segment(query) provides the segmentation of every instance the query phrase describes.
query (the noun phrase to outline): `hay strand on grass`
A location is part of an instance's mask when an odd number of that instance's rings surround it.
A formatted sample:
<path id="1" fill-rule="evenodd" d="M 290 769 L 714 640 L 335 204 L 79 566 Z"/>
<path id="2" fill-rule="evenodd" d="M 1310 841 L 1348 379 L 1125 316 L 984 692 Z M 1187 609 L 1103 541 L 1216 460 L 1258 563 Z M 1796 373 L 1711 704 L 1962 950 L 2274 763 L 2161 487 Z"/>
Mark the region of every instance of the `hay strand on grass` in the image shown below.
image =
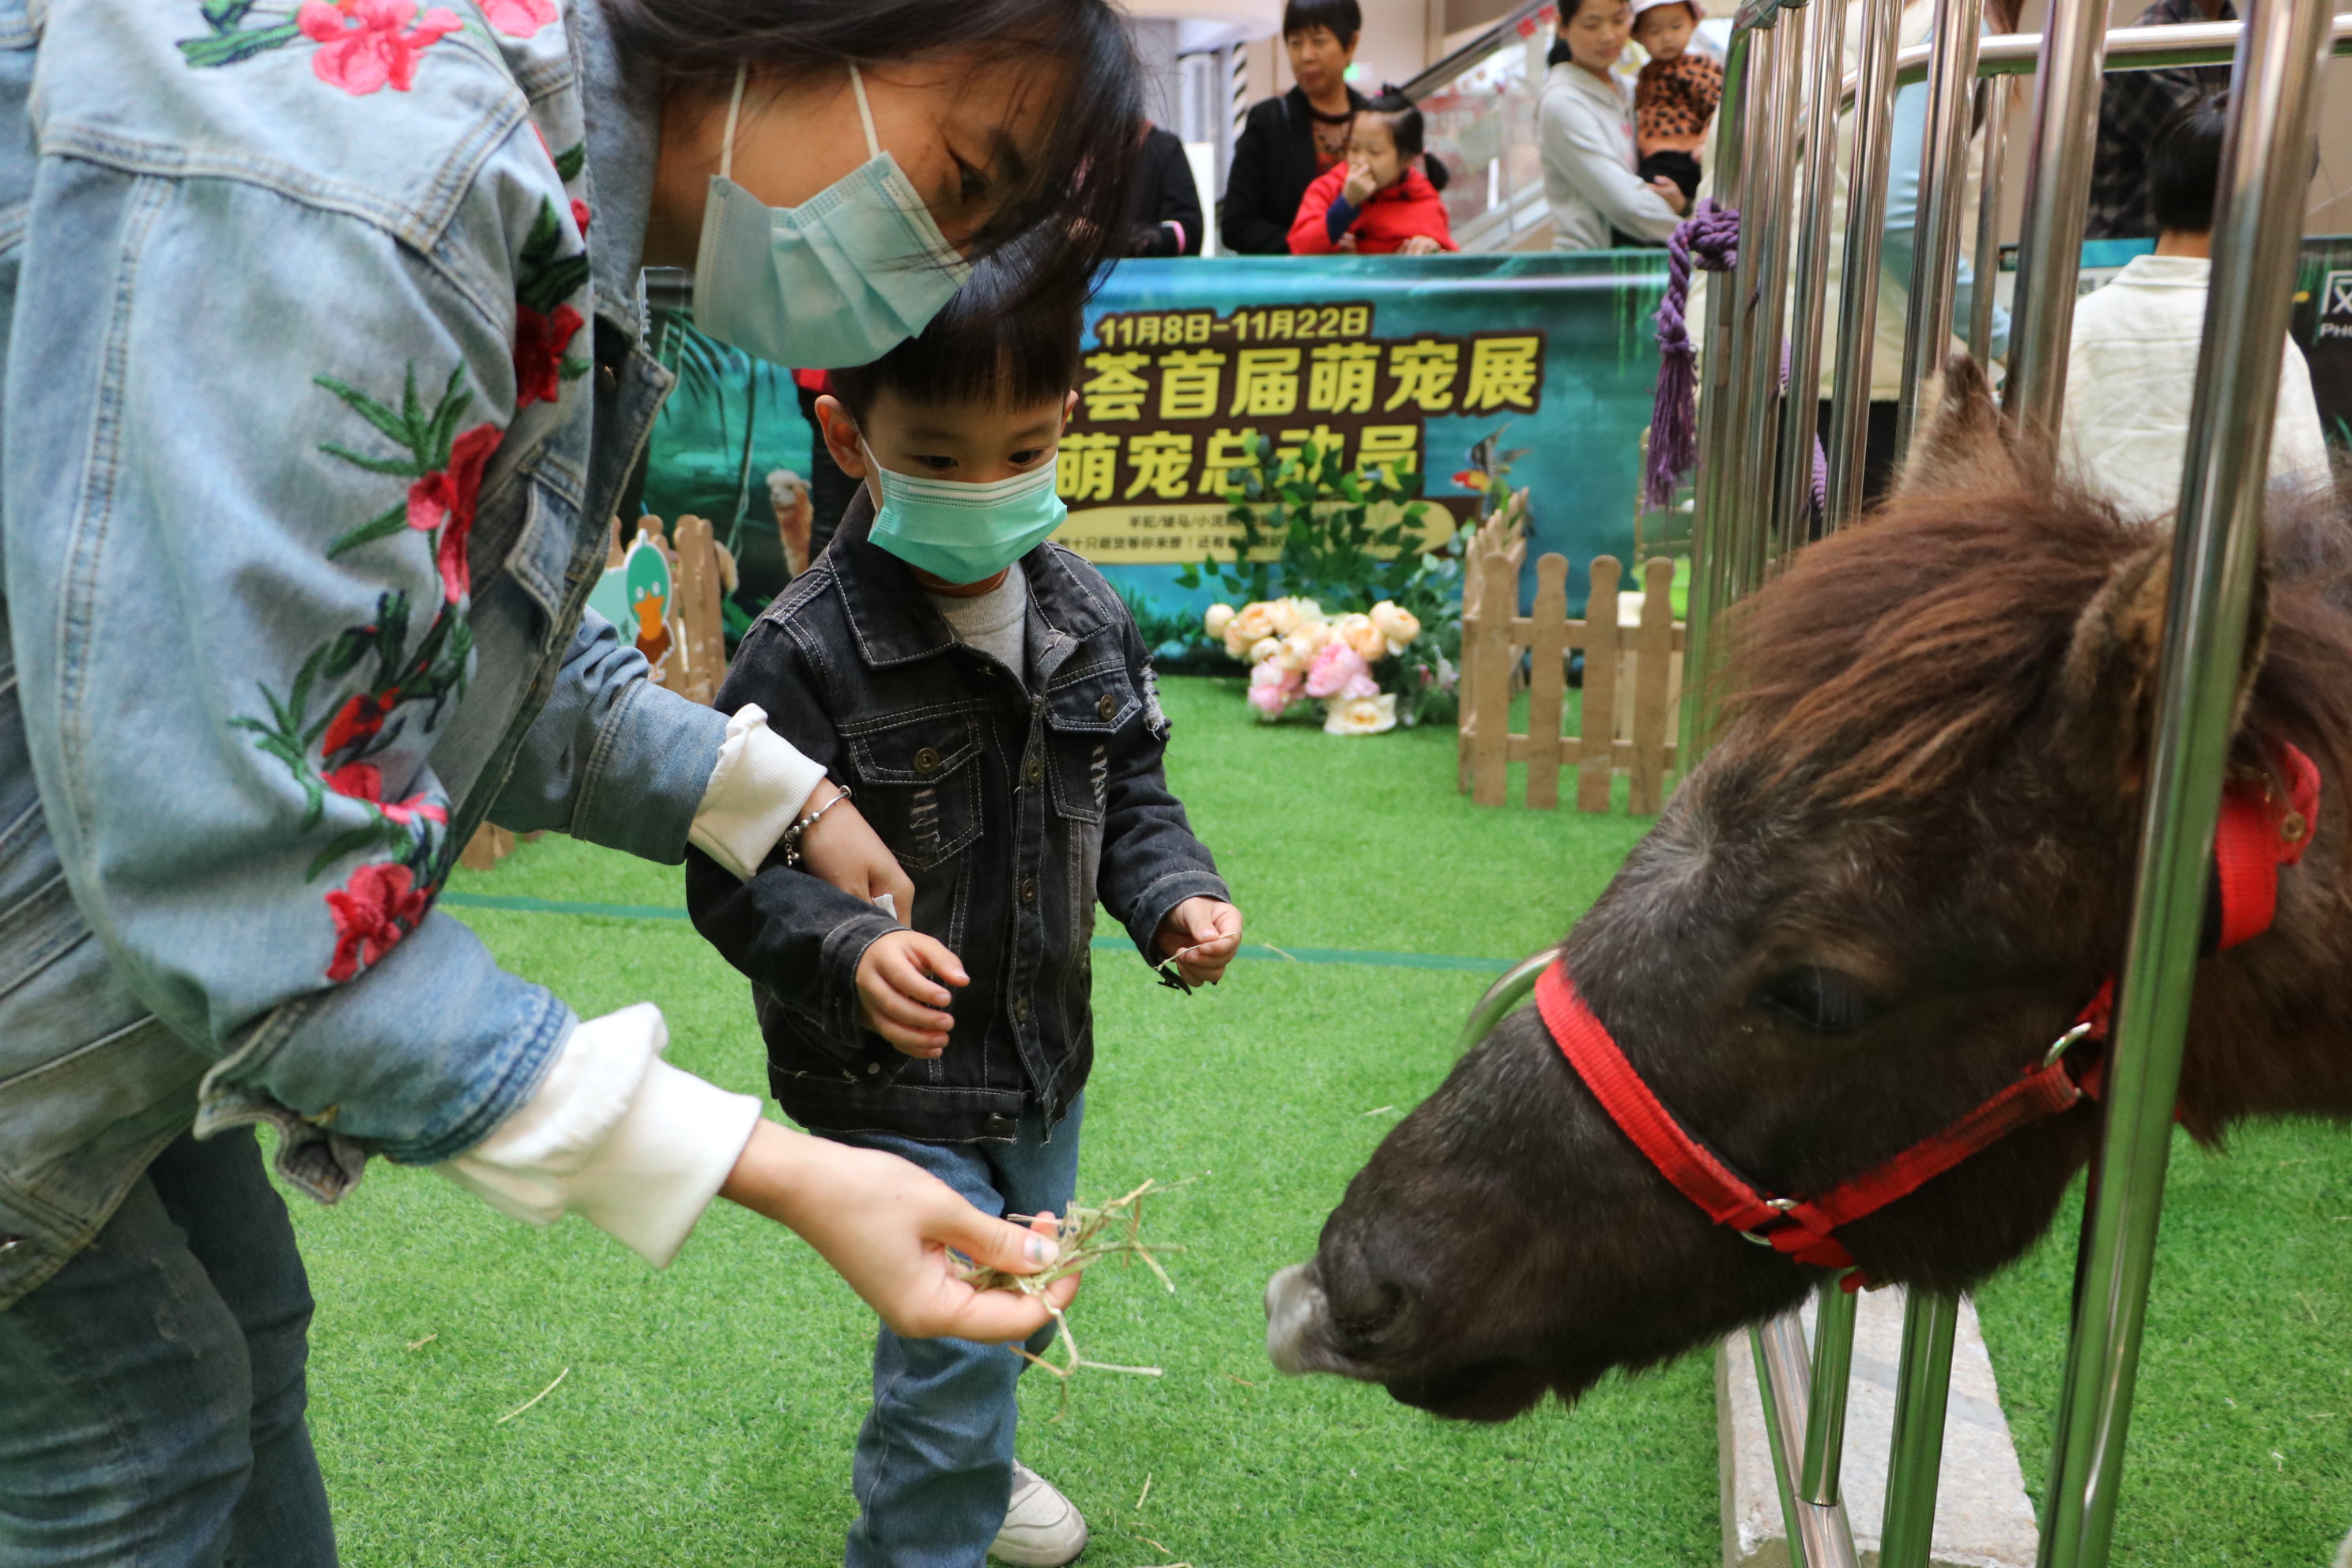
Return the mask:
<path id="1" fill-rule="evenodd" d="M 520 1406 L 497 1419 L 494 1425 L 503 1425 L 514 1420 L 551 1394 L 568 1376 L 571 1368 L 567 1365 L 550 1384 L 538 1394 Z"/>

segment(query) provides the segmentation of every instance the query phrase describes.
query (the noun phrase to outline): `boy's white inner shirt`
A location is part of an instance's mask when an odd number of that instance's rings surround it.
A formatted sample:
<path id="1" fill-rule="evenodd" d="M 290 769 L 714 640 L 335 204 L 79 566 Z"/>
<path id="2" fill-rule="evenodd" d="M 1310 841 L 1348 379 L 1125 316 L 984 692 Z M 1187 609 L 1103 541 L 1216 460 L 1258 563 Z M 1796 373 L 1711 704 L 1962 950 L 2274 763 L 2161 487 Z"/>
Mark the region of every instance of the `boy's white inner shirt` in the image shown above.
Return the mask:
<path id="1" fill-rule="evenodd" d="M 1017 675 L 1025 675 L 1026 610 L 1027 590 L 1023 568 L 1017 561 L 1006 572 L 1001 584 L 982 595 L 960 596 L 932 593 L 929 595 L 960 641 L 990 655 Z"/>

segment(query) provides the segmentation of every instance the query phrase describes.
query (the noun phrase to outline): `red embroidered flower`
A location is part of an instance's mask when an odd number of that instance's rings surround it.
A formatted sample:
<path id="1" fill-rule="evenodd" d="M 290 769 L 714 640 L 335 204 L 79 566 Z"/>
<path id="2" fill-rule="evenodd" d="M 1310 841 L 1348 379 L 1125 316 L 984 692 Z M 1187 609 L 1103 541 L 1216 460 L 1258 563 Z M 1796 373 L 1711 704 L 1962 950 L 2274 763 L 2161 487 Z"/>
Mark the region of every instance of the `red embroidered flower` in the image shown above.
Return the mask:
<path id="1" fill-rule="evenodd" d="M 519 38 L 530 38 L 541 27 L 556 19 L 557 8 L 552 0 L 483 0 L 481 9 L 487 20 L 499 31 Z"/>
<path id="2" fill-rule="evenodd" d="M 571 207 L 577 229 L 583 239 L 589 228 L 591 218 L 591 209 L 584 200 L 574 198 L 571 201 Z"/>
<path id="3" fill-rule="evenodd" d="M 331 982 L 349 981 L 362 970 L 377 963 L 406 934 L 419 923 L 431 906 L 430 894 L 415 887 L 410 868 L 397 864 L 371 864 L 357 868 L 345 886 L 324 895 L 337 932 L 336 951 L 325 975 Z"/>
<path id="4" fill-rule="evenodd" d="M 446 826 L 448 818 L 446 805 L 421 793 L 396 803 L 383 800 L 381 768 L 370 763 L 352 763 L 322 775 L 324 784 L 336 794 L 374 805 L 385 818 L 405 826 L 421 819 Z"/>
<path id="5" fill-rule="evenodd" d="M 418 9 L 413 0 L 304 0 L 294 18 L 301 33 L 323 46 L 312 58 L 317 77 L 354 95 L 369 95 L 388 85 L 403 92 L 412 88 L 418 55 L 441 38 L 462 28 L 460 18 L 439 5 L 425 11 L 414 28 L 407 26 Z"/>
<path id="6" fill-rule="evenodd" d="M 322 755 L 331 755 L 377 734 L 396 704 L 396 694 L 388 692 L 381 695 L 362 692 L 352 695 L 335 714 L 321 741 Z"/>
<path id="7" fill-rule="evenodd" d="M 513 360 L 517 384 L 516 407 L 520 409 L 538 400 L 553 404 L 560 398 L 562 363 L 570 342 L 585 320 L 571 304 L 559 304 L 551 313 L 544 314 L 518 303 Z"/>
<path id="8" fill-rule="evenodd" d="M 410 485 L 407 500 L 407 523 L 418 531 L 440 530 L 436 554 L 446 601 L 453 604 L 468 594 L 470 583 L 465 547 L 474 521 L 481 479 L 488 458 L 499 443 L 502 433 L 499 426 L 486 423 L 457 436 L 454 441 L 446 468 L 423 476 Z"/>

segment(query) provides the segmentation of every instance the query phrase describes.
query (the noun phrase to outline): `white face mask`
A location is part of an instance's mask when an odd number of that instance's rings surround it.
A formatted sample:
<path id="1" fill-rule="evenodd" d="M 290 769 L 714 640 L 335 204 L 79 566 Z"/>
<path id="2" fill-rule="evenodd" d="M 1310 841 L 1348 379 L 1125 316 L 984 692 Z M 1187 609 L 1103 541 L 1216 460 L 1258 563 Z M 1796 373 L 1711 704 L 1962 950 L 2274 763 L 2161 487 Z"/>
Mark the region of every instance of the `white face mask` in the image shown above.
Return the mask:
<path id="1" fill-rule="evenodd" d="M 947 241 L 893 156 L 880 149 L 860 71 L 848 68 L 870 156 L 866 163 L 798 206 L 772 209 L 731 180 L 731 161 L 746 76 L 740 67 L 727 118 L 720 171 L 711 181 L 698 253 L 693 301 L 695 324 L 702 331 L 764 360 L 800 369 L 866 364 L 920 331 L 971 275 L 971 268 Z"/>

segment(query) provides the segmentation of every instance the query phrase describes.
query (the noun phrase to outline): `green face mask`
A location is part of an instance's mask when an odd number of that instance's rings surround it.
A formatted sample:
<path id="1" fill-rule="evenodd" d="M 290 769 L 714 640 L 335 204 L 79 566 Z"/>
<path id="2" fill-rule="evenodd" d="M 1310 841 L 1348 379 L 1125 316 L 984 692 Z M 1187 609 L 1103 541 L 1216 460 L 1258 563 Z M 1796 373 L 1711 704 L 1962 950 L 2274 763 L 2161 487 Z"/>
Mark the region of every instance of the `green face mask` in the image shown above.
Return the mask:
<path id="1" fill-rule="evenodd" d="M 1034 469 L 990 483 L 971 483 L 903 474 L 881 466 L 860 437 L 860 447 L 883 498 L 871 531 L 872 542 L 913 566 L 957 585 L 982 582 L 1005 569 L 1049 536 L 1066 516 L 1066 507 L 1056 492 L 1057 455 Z"/>

